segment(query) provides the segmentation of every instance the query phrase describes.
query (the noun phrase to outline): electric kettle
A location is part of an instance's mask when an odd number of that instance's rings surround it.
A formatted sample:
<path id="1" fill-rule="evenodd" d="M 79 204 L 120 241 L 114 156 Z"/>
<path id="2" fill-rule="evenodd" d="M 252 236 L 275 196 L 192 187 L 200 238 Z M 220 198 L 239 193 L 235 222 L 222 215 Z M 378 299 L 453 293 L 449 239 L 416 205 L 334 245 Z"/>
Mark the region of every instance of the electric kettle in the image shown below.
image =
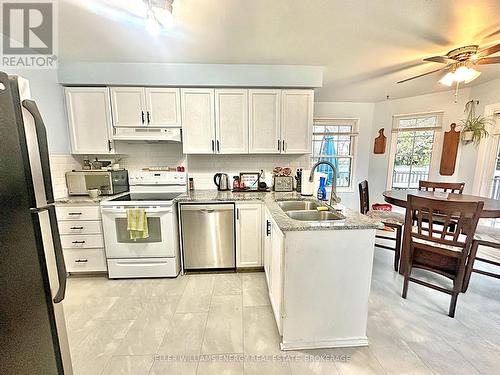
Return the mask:
<path id="1" fill-rule="evenodd" d="M 230 190 L 229 178 L 227 174 L 223 173 L 216 173 L 214 176 L 214 182 L 217 187 L 219 191 L 225 191 Z"/>

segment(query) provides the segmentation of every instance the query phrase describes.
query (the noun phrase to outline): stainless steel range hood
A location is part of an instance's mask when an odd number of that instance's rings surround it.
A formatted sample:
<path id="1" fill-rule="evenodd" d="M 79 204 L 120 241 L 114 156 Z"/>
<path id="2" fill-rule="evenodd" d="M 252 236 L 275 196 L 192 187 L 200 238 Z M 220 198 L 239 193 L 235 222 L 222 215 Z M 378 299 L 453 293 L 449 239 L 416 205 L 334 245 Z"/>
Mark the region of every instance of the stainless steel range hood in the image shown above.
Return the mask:
<path id="1" fill-rule="evenodd" d="M 154 128 L 150 127 L 134 128 L 121 128 L 115 127 L 114 130 L 113 140 L 118 141 L 122 140 L 125 141 L 152 141 L 174 143 L 182 143 L 181 128 Z"/>

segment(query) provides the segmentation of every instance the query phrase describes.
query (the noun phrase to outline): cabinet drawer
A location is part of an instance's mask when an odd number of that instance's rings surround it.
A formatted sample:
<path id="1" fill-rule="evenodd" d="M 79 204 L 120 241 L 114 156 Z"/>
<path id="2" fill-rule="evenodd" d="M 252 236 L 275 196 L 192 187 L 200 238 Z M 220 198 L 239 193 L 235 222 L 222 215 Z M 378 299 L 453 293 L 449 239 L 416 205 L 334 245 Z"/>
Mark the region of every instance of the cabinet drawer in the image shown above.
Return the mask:
<path id="1" fill-rule="evenodd" d="M 103 248 L 99 248 L 95 249 L 65 249 L 63 253 L 67 272 L 90 272 L 107 271 L 106 261 Z"/>
<path id="2" fill-rule="evenodd" d="M 61 241 L 63 249 L 86 248 L 100 248 L 104 247 L 104 243 L 102 234 L 92 235 L 78 235 L 61 235 Z"/>
<path id="3" fill-rule="evenodd" d="M 58 220 L 100 220 L 101 216 L 100 212 L 100 208 L 97 204 L 96 206 L 60 206 L 56 207 L 57 216 Z"/>
<path id="4" fill-rule="evenodd" d="M 102 234 L 102 228 L 101 221 L 87 221 L 71 220 L 66 221 L 59 221 L 58 223 L 59 231 L 61 235 L 72 234 Z"/>

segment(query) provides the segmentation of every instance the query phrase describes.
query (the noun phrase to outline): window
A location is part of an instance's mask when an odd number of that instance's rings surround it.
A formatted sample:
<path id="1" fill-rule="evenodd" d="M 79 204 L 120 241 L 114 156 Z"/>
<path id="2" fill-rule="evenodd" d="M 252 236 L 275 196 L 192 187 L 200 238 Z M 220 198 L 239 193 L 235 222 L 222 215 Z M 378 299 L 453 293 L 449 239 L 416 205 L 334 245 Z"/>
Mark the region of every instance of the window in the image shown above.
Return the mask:
<path id="1" fill-rule="evenodd" d="M 390 170 L 392 174 L 390 178 L 391 183 L 390 188 L 395 189 L 405 189 L 418 188 L 418 184 L 419 180 L 427 180 L 431 171 L 432 153 L 435 141 L 436 131 L 441 129 L 442 115 L 441 111 L 440 112 L 428 113 L 409 115 L 393 116 L 393 123 L 391 149 L 391 158 L 392 164 Z"/>
<path id="2" fill-rule="evenodd" d="M 312 163 L 322 160 L 331 162 L 337 169 L 337 187 L 346 190 L 352 186 L 352 180 L 353 170 L 355 141 L 358 134 L 358 119 L 352 119 L 315 118 L 313 124 L 313 144 Z M 320 165 L 317 170 L 324 173 L 328 174 L 327 181 L 327 186 L 332 186 L 333 174 L 332 169 L 325 165 Z"/>

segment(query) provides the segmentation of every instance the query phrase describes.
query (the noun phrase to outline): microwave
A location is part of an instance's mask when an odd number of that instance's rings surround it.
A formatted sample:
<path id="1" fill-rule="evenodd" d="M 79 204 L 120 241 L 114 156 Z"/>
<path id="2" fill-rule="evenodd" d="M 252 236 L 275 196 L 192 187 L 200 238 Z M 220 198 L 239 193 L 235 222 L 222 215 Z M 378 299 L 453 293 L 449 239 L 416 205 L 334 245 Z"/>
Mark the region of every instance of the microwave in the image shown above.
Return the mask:
<path id="1" fill-rule="evenodd" d="M 94 170 L 86 170 L 84 171 L 76 171 L 66 172 L 66 183 L 69 195 L 87 195 L 89 189 L 99 189 L 102 195 L 113 195 L 129 191 L 128 174 L 127 170 L 110 171 Z"/>

